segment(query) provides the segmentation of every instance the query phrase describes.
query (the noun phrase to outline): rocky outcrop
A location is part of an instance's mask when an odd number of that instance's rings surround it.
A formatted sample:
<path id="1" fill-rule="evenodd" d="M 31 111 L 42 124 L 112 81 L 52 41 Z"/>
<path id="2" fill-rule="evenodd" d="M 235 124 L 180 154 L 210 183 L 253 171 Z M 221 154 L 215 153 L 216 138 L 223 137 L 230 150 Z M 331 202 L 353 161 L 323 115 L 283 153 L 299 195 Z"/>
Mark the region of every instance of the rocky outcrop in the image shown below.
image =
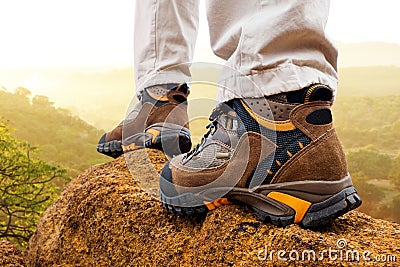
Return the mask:
<path id="1" fill-rule="evenodd" d="M 9 242 L 4 240 L 0 240 L 0 266 L 3 267 L 23 267 L 27 266 L 25 264 L 24 253 L 17 248 L 16 246 Z"/>
<path id="2" fill-rule="evenodd" d="M 254 218 L 250 210 L 245 207 L 233 205 L 221 207 L 201 218 L 184 218 L 169 214 L 162 207 L 161 203 L 142 191 L 133 177 L 141 177 L 141 181 L 152 183 L 157 180 L 157 173 L 165 162 L 163 154 L 153 150 L 141 150 L 131 153 L 127 159 L 133 165 L 130 172 L 123 157 L 103 165 L 92 167 L 80 175 L 67 186 L 60 197 L 45 213 L 39 223 L 36 232 L 31 238 L 27 255 L 28 266 L 267 266 L 291 266 L 352 265 L 356 261 L 352 257 L 356 250 L 361 258 L 359 264 L 377 266 L 377 256 L 386 257 L 385 266 L 400 264 L 400 225 L 372 218 L 356 211 L 350 213 L 338 219 L 330 226 L 313 230 L 303 229 L 296 225 L 281 228 L 262 223 Z M 393 262 L 393 257 L 397 257 L 397 262 Z M 316 253 L 315 261 L 312 250 Z M 368 255 L 363 259 L 364 252 Z"/>

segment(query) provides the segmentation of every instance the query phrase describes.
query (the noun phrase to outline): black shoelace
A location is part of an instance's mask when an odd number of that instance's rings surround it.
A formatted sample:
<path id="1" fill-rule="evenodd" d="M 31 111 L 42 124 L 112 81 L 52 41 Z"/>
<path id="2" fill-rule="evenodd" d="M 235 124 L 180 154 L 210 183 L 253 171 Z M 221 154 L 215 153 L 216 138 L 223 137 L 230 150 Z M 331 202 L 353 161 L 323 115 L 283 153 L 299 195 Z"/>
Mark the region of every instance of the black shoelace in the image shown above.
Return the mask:
<path id="1" fill-rule="evenodd" d="M 219 119 L 222 115 L 234 118 L 228 113 L 233 110 L 227 105 L 225 103 L 221 103 L 213 110 L 209 118 L 210 122 L 206 127 L 208 130 L 203 136 L 199 144 L 198 144 L 189 152 L 184 156 L 184 160 L 194 156 L 200 152 L 200 148 L 201 148 L 208 138 L 209 136 L 214 134 L 218 127 L 219 121 Z"/>

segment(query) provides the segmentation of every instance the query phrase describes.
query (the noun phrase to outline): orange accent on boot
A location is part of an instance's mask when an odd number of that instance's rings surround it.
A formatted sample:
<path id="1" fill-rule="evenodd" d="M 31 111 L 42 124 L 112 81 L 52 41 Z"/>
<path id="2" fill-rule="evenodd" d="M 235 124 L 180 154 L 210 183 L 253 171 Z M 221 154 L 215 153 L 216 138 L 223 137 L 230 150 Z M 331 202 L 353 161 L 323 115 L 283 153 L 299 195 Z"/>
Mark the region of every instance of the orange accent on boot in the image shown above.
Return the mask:
<path id="1" fill-rule="evenodd" d="M 277 121 L 269 120 L 257 114 L 251 110 L 251 108 L 247 106 L 245 102 L 241 100 L 242 105 L 252 118 L 256 120 L 259 124 L 269 129 L 277 131 L 288 131 L 296 129 L 296 127 L 292 122 L 291 120 L 281 121 Z"/>
<path id="2" fill-rule="evenodd" d="M 312 86 L 307 90 L 305 98 L 304 103 L 306 103 L 310 102 L 310 98 L 312 94 L 315 90 L 316 89 L 319 87 L 327 87 L 326 85 L 322 84 L 315 84 Z"/>
<path id="3" fill-rule="evenodd" d="M 153 129 L 149 129 L 145 132 L 152 134 L 153 138 L 152 136 L 152 142 L 154 145 L 155 140 L 160 133 L 160 131 Z"/>
<path id="4" fill-rule="evenodd" d="M 303 149 L 304 147 L 303 143 L 299 142 L 298 142 L 300 149 Z"/>
<path id="5" fill-rule="evenodd" d="M 332 181 L 340 180 L 342 178 L 347 175 L 348 171 L 344 151 L 333 128 L 320 138 L 306 146 L 290 158 L 277 172 L 271 182 L 272 184 L 288 182 L 309 180 Z"/>
<path id="6" fill-rule="evenodd" d="M 226 124 L 226 129 L 229 129 L 227 130 L 232 129 L 232 119 L 228 118 L 226 118 L 227 123 Z"/>
<path id="7" fill-rule="evenodd" d="M 208 210 L 213 210 L 217 208 L 222 206 L 223 205 L 227 205 L 234 204 L 226 198 L 220 198 L 216 200 L 215 200 L 212 202 L 203 201 L 205 202 L 203 203 L 207 206 Z"/>
<path id="8" fill-rule="evenodd" d="M 266 196 L 280 202 L 290 207 L 295 210 L 296 214 L 295 215 L 294 223 L 300 223 L 302 220 L 307 211 L 311 205 L 311 203 L 309 202 L 293 196 L 278 192 L 271 192 Z"/>
<path id="9" fill-rule="evenodd" d="M 182 83 L 178 85 L 175 89 L 175 91 L 179 91 L 180 89 L 184 84 L 185 83 Z"/>
<path id="10" fill-rule="evenodd" d="M 143 148 L 142 146 L 138 146 L 134 143 L 131 144 L 127 146 L 122 145 L 122 148 L 124 152 L 127 152 L 135 150 L 142 148 Z"/>

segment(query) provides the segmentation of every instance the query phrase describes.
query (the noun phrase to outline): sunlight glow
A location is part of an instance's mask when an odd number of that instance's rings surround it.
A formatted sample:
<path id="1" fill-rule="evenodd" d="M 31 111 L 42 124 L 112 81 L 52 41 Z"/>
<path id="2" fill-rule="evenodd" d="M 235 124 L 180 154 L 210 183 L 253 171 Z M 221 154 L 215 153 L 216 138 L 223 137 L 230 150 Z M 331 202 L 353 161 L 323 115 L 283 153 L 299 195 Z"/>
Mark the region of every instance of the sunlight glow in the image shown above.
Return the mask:
<path id="1" fill-rule="evenodd" d="M 133 62 L 133 38 L 134 0 L 116 0 L 112 1 L 104 0 L 65 0 L 61 1 L 47 0 L 15 0 L 0 2 L 0 67 L 78 66 L 131 66 Z M 351 0 L 347 1 L 331 0 L 331 16 L 328 23 L 327 32 L 335 40 L 346 42 L 380 41 L 400 44 L 400 20 L 397 13 L 400 8 L 400 1 L 394 0 L 382 0 L 378 2 L 371 0 Z M 212 53 L 209 47 L 208 32 L 205 15 L 204 2 L 202 0 L 200 30 L 197 45 L 196 60 L 220 62 Z"/>

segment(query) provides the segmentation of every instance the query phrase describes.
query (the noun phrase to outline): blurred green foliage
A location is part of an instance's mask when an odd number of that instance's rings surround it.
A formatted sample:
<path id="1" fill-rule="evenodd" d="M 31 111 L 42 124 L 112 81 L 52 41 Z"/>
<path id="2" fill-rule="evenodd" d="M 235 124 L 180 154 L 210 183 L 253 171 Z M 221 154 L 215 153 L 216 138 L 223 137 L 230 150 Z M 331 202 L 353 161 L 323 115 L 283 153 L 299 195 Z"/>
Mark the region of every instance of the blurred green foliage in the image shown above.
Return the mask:
<path id="1" fill-rule="evenodd" d="M 27 247 L 30 236 L 34 233 L 37 224 L 44 211 L 50 206 L 60 193 L 61 189 L 57 186 L 55 182 L 63 184 L 69 180 L 62 168 L 49 165 L 45 161 L 32 157 L 37 150 L 26 142 L 19 140 L 11 135 L 9 128 L 4 122 L 0 122 L 0 209 L 0 238 L 9 240 L 21 248 Z"/>

